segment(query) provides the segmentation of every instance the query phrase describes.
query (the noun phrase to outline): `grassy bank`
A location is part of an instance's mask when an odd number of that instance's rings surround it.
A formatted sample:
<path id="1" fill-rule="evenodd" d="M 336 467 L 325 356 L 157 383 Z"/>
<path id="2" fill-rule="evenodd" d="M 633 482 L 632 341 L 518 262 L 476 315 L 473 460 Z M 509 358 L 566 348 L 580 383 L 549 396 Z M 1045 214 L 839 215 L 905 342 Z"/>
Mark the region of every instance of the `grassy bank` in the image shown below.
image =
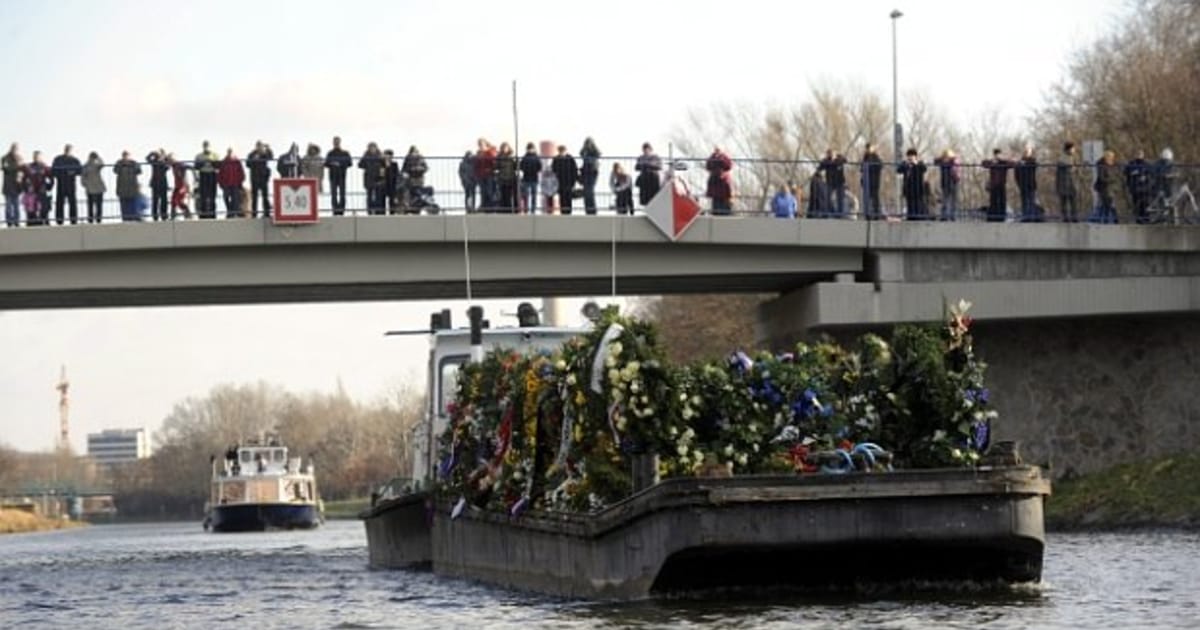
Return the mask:
<path id="1" fill-rule="evenodd" d="M 1160 527 L 1200 528 L 1200 454 L 1182 454 L 1153 460 L 1116 466 L 1100 472 L 1054 483 L 1053 494 L 1046 503 L 1046 522 L 1048 528 L 1058 530 L 1091 530 Z"/>
<path id="2" fill-rule="evenodd" d="M 80 526 L 81 524 L 76 522 L 42 517 L 32 513 L 21 510 L 10 510 L 0 509 L 0 534 L 53 530 Z"/>
<path id="3" fill-rule="evenodd" d="M 369 498 L 364 497 L 351 499 L 325 502 L 325 515 L 327 519 L 352 519 L 357 518 L 358 514 L 369 506 Z"/>

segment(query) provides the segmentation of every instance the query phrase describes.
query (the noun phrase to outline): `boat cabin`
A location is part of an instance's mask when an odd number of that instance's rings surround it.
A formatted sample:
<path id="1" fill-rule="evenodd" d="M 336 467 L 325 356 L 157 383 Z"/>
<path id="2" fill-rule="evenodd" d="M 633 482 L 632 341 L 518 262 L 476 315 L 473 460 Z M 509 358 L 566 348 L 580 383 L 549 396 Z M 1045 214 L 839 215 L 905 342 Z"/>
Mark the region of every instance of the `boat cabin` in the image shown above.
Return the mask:
<path id="1" fill-rule="evenodd" d="M 445 430 L 449 420 L 449 407 L 456 395 L 459 374 L 463 365 L 472 360 L 472 349 L 469 329 L 433 330 L 428 367 L 427 395 L 428 405 L 425 421 L 413 428 L 413 444 L 420 445 L 414 449 L 412 479 L 417 488 L 425 487 L 433 478 L 437 436 Z M 536 326 L 486 329 L 482 333 L 482 353 L 497 348 L 508 348 L 521 353 L 552 350 L 570 338 L 578 335 L 583 331 L 578 328 Z"/>
<path id="2" fill-rule="evenodd" d="M 288 457 L 288 448 L 272 441 L 266 445 L 252 444 L 234 446 L 227 450 L 220 466 L 214 461 L 210 501 L 212 505 L 219 505 L 243 503 L 310 503 L 318 500 L 312 461 L 302 468 L 302 459 L 298 457 Z"/>

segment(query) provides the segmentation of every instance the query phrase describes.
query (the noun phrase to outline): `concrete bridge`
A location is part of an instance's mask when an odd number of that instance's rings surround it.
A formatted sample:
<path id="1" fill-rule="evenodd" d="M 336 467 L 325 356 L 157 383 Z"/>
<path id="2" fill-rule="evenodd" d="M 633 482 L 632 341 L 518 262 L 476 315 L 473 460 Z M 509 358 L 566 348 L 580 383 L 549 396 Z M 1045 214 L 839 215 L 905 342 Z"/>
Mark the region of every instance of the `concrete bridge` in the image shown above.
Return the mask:
<path id="1" fill-rule="evenodd" d="M 897 323 L 940 320 L 946 300 L 972 300 L 980 351 L 991 365 L 990 379 L 1005 420 L 997 432 L 999 438 L 1024 440 L 1031 461 L 1056 465 L 1056 472 L 1092 470 L 1117 461 L 1200 446 L 1200 262 L 1200 230 L 1187 227 L 1071 224 L 898 223 L 701 217 L 678 243 L 668 241 L 643 217 L 459 215 L 333 217 L 311 226 L 282 227 L 254 220 L 68 226 L 0 231 L 0 309 L 464 298 L 469 250 L 473 296 L 608 295 L 614 272 L 619 295 L 752 292 L 776 295 L 759 310 L 759 339 L 780 348 L 818 332 L 844 336 Z"/>

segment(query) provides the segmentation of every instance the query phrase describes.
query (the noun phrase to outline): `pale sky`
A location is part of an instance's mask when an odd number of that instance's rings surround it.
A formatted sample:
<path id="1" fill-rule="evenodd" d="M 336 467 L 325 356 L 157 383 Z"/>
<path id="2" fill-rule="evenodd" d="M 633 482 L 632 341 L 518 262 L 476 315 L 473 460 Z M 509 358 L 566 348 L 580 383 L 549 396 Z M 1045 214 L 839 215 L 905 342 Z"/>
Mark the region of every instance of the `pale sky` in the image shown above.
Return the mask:
<path id="1" fill-rule="evenodd" d="M 189 157 L 204 139 L 245 152 L 261 137 L 278 149 L 293 141 L 327 144 L 338 133 L 356 154 L 370 139 L 401 149 L 415 143 L 428 155 L 459 155 L 482 135 L 497 141 L 512 139 L 511 83 L 519 82 L 520 139 L 556 139 L 573 148 L 590 134 L 607 154 L 634 154 L 644 140 L 663 146 L 688 109 L 723 101 L 786 105 L 804 97 L 811 81 L 832 79 L 856 81 L 891 97 L 891 9 L 900 8 L 898 57 L 901 91 L 921 86 L 963 123 L 992 105 L 1017 122 L 1040 102 L 1042 90 L 1060 76 L 1070 51 L 1101 34 L 1125 5 L 1124 0 L 895 1 L 797 2 L 742 0 L 738 2 L 613 0 L 605 2 L 268 2 L 217 0 L 178 3 L 65 0 L 48 3 L 0 1 L 0 58 L 5 59 L 5 94 L 0 100 L 0 143 L 18 141 L 26 157 L 39 148 L 50 158 L 68 141 L 82 154 L 95 149 L 111 161 L 126 147 L 138 157 L 159 146 Z M 406 379 L 424 383 L 424 338 L 383 339 L 384 329 L 422 327 L 440 303 L 360 304 L 0 312 L 0 442 L 26 450 L 51 449 L 57 433 L 57 395 L 53 386 L 64 363 L 72 383 L 72 445 L 82 452 L 87 434 L 105 428 L 144 427 L 155 430 L 177 400 L 205 394 L 215 383 L 266 380 L 297 389 L 333 390 L 339 378 L 353 396 L 368 401 L 385 395 Z M 466 303 L 449 305 L 460 323 Z"/>

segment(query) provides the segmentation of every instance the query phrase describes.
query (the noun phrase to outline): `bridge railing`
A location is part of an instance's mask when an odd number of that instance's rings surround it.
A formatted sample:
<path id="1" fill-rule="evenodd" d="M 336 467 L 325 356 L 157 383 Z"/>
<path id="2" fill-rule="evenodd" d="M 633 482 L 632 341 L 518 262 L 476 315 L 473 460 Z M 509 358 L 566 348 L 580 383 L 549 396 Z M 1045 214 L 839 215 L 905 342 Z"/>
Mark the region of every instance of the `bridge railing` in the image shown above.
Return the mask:
<path id="1" fill-rule="evenodd" d="M 820 172 L 819 161 L 734 158 L 731 174 L 733 194 L 731 216 L 771 216 L 772 198 L 782 186 L 791 189 L 797 201 L 798 216 L 813 218 L 857 219 L 920 219 L 970 221 L 1072 221 L 1071 213 L 1056 193 L 1057 164 L 1041 162 L 1034 171 L 1037 185 L 1030 207 L 1023 207 L 1021 192 L 1011 169 L 1005 174 L 1004 205 L 989 217 L 988 207 L 994 203 L 988 185 L 990 171 L 984 164 L 959 163 L 953 195 L 948 195 L 938 166 L 928 160 L 924 185 L 914 210 L 905 197 L 896 205 L 898 178 L 895 165 L 883 163 L 879 191 L 880 208 L 876 211 L 866 203 L 861 163 L 847 161 L 841 170 L 845 181 L 843 204 L 839 207 L 836 193 L 825 184 L 825 194 L 820 196 L 821 185 L 813 185 L 814 173 Z M 458 174 L 462 157 L 425 157 L 428 167 L 423 184 L 427 193 L 420 202 L 398 190 L 388 195 L 382 210 L 368 210 L 368 191 L 356 156 L 346 178 L 345 215 L 402 214 L 406 211 L 431 214 L 430 202 L 443 213 L 515 211 L 510 206 L 483 208 L 483 193 L 477 183 L 468 195 Z M 1200 223 L 1194 192 L 1200 192 L 1200 164 L 1175 164 L 1173 177 L 1165 184 L 1149 163 L 1144 182 L 1126 176 L 1125 164 L 1117 164 L 1117 180 L 1111 190 L 1116 219 L 1121 223 L 1136 222 L 1179 224 Z M 1069 170 L 1076 189 L 1074 220 L 1109 220 L 1098 211 L 1102 198 L 1093 188 L 1097 168 L 1089 165 L 1074 165 Z M 616 213 L 617 199 L 608 181 L 617 163 L 636 182 L 636 156 L 602 157 L 594 193 L 596 214 Z M 671 166 L 708 213 L 713 208 L 705 192 L 708 179 L 704 158 L 676 157 L 669 166 L 667 156 L 661 156 L 665 168 Z M 101 222 L 122 221 L 114 174 L 110 165 L 100 172 L 107 189 L 102 198 Z M 187 211 L 167 211 L 176 220 L 197 217 L 198 186 L 195 171 L 188 171 Z M 322 177 L 318 204 L 320 216 L 334 215 L 328 174 Z M 138 185 L 147 202 L 141 219 L 150 221 L 150 165 L 143 163 Z M 79 222 L 87 222 L 86 195 L 81 184 L 75 185 Z M 577 184 L 572 200 L 573 214 L 586 214 L 582 186 Z M 52 190 L 45 197 L 51 224 L 57 223 L 56 193 Z M 216 201 L 218 218 L 230 218 L 219 188 Z M 546 201 L 539 186 L 535 208 L 538 214 L 546 213 Z M 516 212 L 526 212 L 518 173 Z M 640 214 L 639 188 L 632 189 L 634 212 Z M 25 225 L 27 200 L 21 198 L 20 225 Z M 64 207 L 63 222 L 69 222 L 69 211 Z M 549 169 L 551 161 L 543 159 L 544 169 Z M 248 177 L 243 192 L 250 194 Z M 272 179 L 278 175 L 272 161 Z M 232 215 L 242 216 L 240 207 Z"/>

